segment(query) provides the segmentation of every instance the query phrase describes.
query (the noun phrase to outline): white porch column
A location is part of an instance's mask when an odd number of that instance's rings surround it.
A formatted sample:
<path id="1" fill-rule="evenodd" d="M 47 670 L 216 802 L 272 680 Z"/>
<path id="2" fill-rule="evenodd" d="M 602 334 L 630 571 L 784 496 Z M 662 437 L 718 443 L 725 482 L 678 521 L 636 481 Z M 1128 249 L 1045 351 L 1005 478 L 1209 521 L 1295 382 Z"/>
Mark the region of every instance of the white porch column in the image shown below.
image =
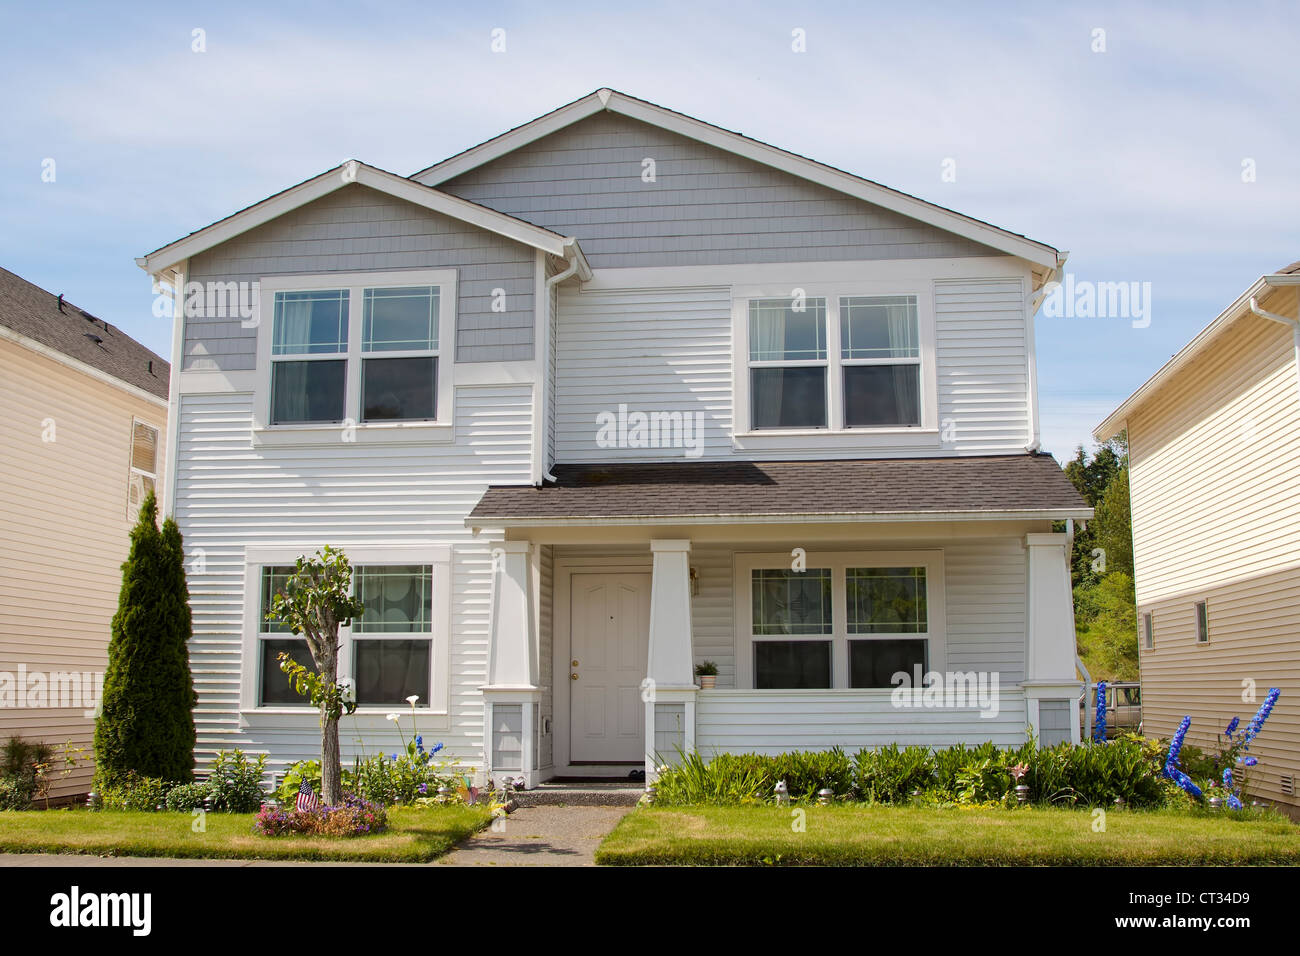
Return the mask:
<path id="1" fill-rule="evenodd" d="M 685 753 L 695 750 L 695 705 L 697 689 L 694 677 L 689 560 L 690 542 L 684 539 L 651 540 L 652 576 L 647 677 L 642 696 L 646 706 L 645 726 L 646 744 L 646 780 L 649 785 L 657 776 L 656 756 L 666 759 L 676 756 L 675 751 L 661 753 L 669 740 L 677 741 Z"/>
<path id="2" fill-rule="evenodd" d="M 501 788 L 506 778 L 523 778 L 530 789 L 537 784 L 538 714 L 541 692 L 538 682 L 538 654 L 531 580 L 531 543 L 522 541 L 505 541 L 493 546 L 493 582 L 490 609 L 487 684 L 480 688 L 484 696 L 485 772 Z"/>
<path id="3" fill-rule="evenodd" d="M 1027 722 L 1042 743 L 1051 744 L 1066 740 L 1079 743 L 1078 701 L 1083 692 L 1083 685 L 1076 675 L 1076 644 L 1068 548 L 1070 539 L 1065 533 L 1030 533 L 1024 539 L 1027 555 L 1027 636 L 1023 687 L 1026 699 Z"/>

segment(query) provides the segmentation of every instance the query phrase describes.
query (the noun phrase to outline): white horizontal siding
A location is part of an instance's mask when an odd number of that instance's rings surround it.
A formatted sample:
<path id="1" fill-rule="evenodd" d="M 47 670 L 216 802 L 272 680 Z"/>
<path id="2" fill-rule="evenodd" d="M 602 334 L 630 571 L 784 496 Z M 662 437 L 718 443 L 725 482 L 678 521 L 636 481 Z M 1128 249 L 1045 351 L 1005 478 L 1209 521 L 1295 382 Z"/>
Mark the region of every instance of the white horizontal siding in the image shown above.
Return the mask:
<path id="1" fill-rule="evenodd" d="M 176 518 L 185 537 L 194 623 L 191 657 L 199 703 L 196 712 L 200 764 L 216 749 L 235 747 L 272 754 L 272 767 L 319 754 L 319 732 L 314 715 L 239 714 L 245 546 L 270 544 L 306 547 L 440 543 L 454 546 L 450 713 L 447 730 L 425 730 L 428 737 L 448 743 L 448 752 L 465 761 L 481 764 L 482 704 L 478 690 L 485 678 L 490 576 L 489 543 L 472 538 L 462 521 L 489 483 L 525 483 L 530 476 L 531 385 L 456 388 L 455 444 L 384 446 L 339 443 L 325 448 L 275 448 L 251 444 L 252 396 L 245 394 L 181 396 Z M 382 715 L 345 719 L 340 732 L 345 755 L 355 752 L 359 734 L 370 751 L 399 742 Z"/>
<path id="2" fill-rule="evenodd" d="M 618 413 L 620 403 L 626 403 L 629 412 L 703 413 L 704 458 L 730 455 L 732 392 L 730 295 L 726 288 L 630 290 L 580 293 L 566 289 L 561 293 L 556 350 L 556 460 L 572 462 L 591 461 L 683 460 L 683 449 L 603 448 L 597 444 L 598 416 L 605 412 Z"/>
<path id="3" fill-rule="evenodd" d="M 1026 635 L 1027 557 L 1020 539 L 1001 539 L 987 542 L 950 545 L 944 548 L 947 621 L 947 669 L 955 671 L 986 671 L 998 674 L 1003 687 L 1019 683 L 1024 675 Z"/>
<path id="4" fill-rule="evenodd" d="M 939 419 L 945 450 L 963 454 L 1018 453 L 1029 443 L 1031 415 L 1028 388 L 1028 351 L 1023 283 L 1018 277 L 981 279 L 937 280 L 935 286 L 936 349 Z"/>
<path id="5" fill-rule="evenodd" d="M 875 748 L 893 743 L 938 748 L 963 743 L 970 745 L 991 741 L 1000 746 L 1018 746 L 1026 741 L 1026 714 L 1022 691 L 1004 689 L 997 695 L 997 715 L 981 718 L 979 708 L 898 708 L 892 705 L 889 690 L 819 691 L 726 690 L 700 691 L 697 699 L 696 748 L 706 756 L 724 752 L 776 754 L 797 750 L 828 750 L 836 745 L 850 752 L 860 748 Z"/>

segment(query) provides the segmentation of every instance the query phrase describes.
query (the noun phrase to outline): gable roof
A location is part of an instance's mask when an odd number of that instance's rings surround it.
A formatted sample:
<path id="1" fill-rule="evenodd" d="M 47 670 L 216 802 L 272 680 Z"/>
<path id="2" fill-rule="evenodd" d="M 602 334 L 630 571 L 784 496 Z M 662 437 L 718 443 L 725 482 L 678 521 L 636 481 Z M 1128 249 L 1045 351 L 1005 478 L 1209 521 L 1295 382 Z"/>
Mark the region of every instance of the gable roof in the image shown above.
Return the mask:
<path id="1" fill-rule="evenodd" d="M 1300 287 L 1300 262 L 1294 262 L 1272 273 L 1260 277 L 1226 309 L 1162 366 L 1099 424 L 1093 429 L 1093 437 L 1099 441 L 1107 440 L 1125 429 L 1127 417 L 1151 395 L 1191 361 L 1205 351 L 1226 329 L 1252 311 L 1252 301 L 1274 289 L 1284 287 Z"/>
<path id="2" fill-rule="evenodd" d="M 1063 256 L 1053 247 L 811 159 L 614 90 L 602 89 L 413 174 L 411 178 L 434 187 L 583 119 L 607 110 L 668 130 L 839 191 L 1034 263 L 1045 274 L 1054 270 L 1064 261 Z"/>
<path id="3" fill-rule="evenodd" d="M 160 248 L 136 260 L 138 265 L 152 275 L 162 273 L 184 260 L 346 186 L 357 183 L 517 241 L 555 256 L 578 260 L 578 276 L 590 279 L 590 270 L 576 240 L 525 221 L 356 160 L 350 160 L 321 174 L 282 191 Z"/>
<path id="4" fill-rule="evenodd" d="M 17 338 L 55 352 L 98 373 L 145 392 L 159 400 L 168 398 L 170 367 L 168 362 L 126 334 L 64 299 L 60 312 L 59 297 L 0 267 L 0 331 L 9 330 L 13 335 L 4 338 Z"/>
<path id="5" fill-rule="evenodd" d="M 1033 518 L 1089 518 L 1092 513 L 1050 454 L 1024 454 L 1007 456 L 767 462 L 698 462 L 554 465 L 555 485 L 537 486 L 490 486 L 465 521 L 470 527 L 575 524 L 673 524 L 800 521 L 856 521 Z"/>

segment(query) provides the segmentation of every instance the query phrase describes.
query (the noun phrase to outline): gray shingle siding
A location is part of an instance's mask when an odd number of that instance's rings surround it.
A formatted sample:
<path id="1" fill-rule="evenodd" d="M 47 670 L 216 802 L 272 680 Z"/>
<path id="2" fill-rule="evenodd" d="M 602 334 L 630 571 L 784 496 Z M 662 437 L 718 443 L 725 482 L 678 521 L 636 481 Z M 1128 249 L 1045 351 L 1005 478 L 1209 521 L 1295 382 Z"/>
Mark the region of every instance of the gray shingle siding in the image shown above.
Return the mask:
<path id="1" fill-rule="evenodd" d="M 359 185 L 350 185 L 192 258 L 187 281 L 255 281 L 266 275 L 439 268 L 458 268 L 456 362 L 532 359 L 533 353 L 534 250 L 514 241 Z M 234 371 L 255 369 L 256 328 L 243 328 L 238 319 L 191 317 L 186 320 L 183 369 Z M 497 287 L 505 290 L 505 312 L 492 312 L 492 293 Z"/>
<path id="2" fill-rule="evenodd" d="M 577 236 L 593 268 L 1003 255 L 996 250 L 816 184 L 654 126 L 611 113 L 602 113 L 577 123 L 442 184 L 438 188 L 567 235 Z M 642 162 L 648 157 L 655 160 L 656 182 L 642 182 Z"/>

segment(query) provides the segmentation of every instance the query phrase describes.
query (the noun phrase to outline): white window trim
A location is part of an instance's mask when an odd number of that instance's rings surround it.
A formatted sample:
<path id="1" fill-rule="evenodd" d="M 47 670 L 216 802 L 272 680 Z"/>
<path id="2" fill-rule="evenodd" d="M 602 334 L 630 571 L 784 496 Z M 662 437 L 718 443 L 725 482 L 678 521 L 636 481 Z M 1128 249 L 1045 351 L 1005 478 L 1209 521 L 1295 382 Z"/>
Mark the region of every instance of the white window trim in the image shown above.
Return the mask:
<path id="1" fill-rule="evenodd" d="M 315 275 L 279 275 L 260 278 L 257 325 L 257 380 L 253 435 L 256 444 L 334 445 L 346 441 L 360 444 L 417 441 L 451 442 L 454 438 L 455 325 L 457 302 L 457 269 L 332 273 Z M 361 341 L 363 321 L 363 293 L 366 288 L 388 288 L 425 285 L 439 287 L 437 402 L 437 419 L 431 421 L 361 423 Z M 349 292 L 348 350 L 335 356 L 347 360 L 344 413 L 346 423 L 270 425 L 272 347 L 275 293 L 323 289 L 343 289 Z M 406 353 L 370 353 L 379 357 L 398 357 Z"/>
<path id="2" fill-rule="evenodd" d="M 928 639 L 928 670 L 943 672 L 947 666 L 944 560 L 942 550 L 901 551 L 806 552 L 806 568 L 829 568 L 832 572 L 832 633 L 828 635 L 790 635 L 789 640 L 830 640 L 832 644 L 832 690 L 849 690 L 849 639 L 871 639 L 871 635 L 848 635 L 845 569 L 852 567 L 926 567 L 927 633 L 904 635 L 910 638 Z M 752 571 L 764 568 L 791 569 L 791 552 L 747 553 L 737 552 L 734 557 L 734 603 L 736 686 L 740 689 L 754 689 L 751 578 Z"/>
<path id="3" fill-rule="evenodd" d="M 447 545 L 386 547 L 378 546 L 349 547 L 345 550 L 351 566 L 376 565 L 432 565 L 431 653 L 430 700 L 415 709 L 418 715 L 449 715 L 451 655 L 450 651 L 453 549 Z M 271 546 L 246 549 L 243 589 L 244 615 L 241 649 L 240 711 L 251 714 L 311 714 L 311 707 L 259 706 L 261 574 L 263 566 L 292 565 L 301 554 L 314 554 L 320 545 L 303 546 Z M 351 627 L 340 627 L 339 679 L 344 680 L 351 678 Z M 364 705 L 357 708 L 356 715 L 392 713 L 396 705 Z"/>
<path id="4" fill-rule="evenodd" d="M 1145 650 L 1154 650 L 1154 611 L 1143 611 L 1141 618 L 1141 633 L 1142 647 Z"/>
<path id="5" fill-rule="evenodd" d="M 939 436 L 934 281 L 930 278 L 845 280 L 830 282 L 733 286 L 732 294 L 734 437 L 753 449 L 765 439 L 775 439 L 777 444 L 789 444 L 781 439 L 790 436 L 836 436 L 860 441 L 864 437 L 914 441 L 919 436 L 930 440 L 939 447 Z M 796 363 L 824 365 L 828 368 L 827 428 L 754 429 L 751 420 L 749 341 L 749 302 L 755 299 L 789 299 L 797 287 L 809 298 L 825 298 L 827 362 Z M 842 360 L 839 314 L 840 299 L 861 296 L 914 296 L 917 304 L 920 363 L 920 426 L 848 427 L 843 426 L 843 393 L 842 370 L 845 364 L 872 364 L 867 360 Z"/>
<path id="6" fill-rule="evenodd" d="M 159 477 L 158 464 L 163 451 L 164 432 L 159 426 L 133 415 L 128 444 L 128 483 L 126 499 L 127 520 L 134 523 L 138 516 L 139 509 L 144 497 L 133 509 L 130 498 L 131 483 L 137 474 L 153 481 L 155 496 L 159 496 Z M 135 431 L 138 424 L 151 429 L 155 432 L 155 469 L 152 473 L 135 467 L 134 460 Z"/>
<path id="7" fill-rule="evenodd" d="M 1208 607 L 1208 599 L 1195 600 L 1193 605 L 1194 627 L 1194 635 L 1195 643 L 1199 646 L 1210 645 L 1210 625 Z M 1201 638 L 1200 619 L 1201 616 L 1200 609 L 1203 605 L 1205 609 L 1205 637 L 1203 641 Z"/>

